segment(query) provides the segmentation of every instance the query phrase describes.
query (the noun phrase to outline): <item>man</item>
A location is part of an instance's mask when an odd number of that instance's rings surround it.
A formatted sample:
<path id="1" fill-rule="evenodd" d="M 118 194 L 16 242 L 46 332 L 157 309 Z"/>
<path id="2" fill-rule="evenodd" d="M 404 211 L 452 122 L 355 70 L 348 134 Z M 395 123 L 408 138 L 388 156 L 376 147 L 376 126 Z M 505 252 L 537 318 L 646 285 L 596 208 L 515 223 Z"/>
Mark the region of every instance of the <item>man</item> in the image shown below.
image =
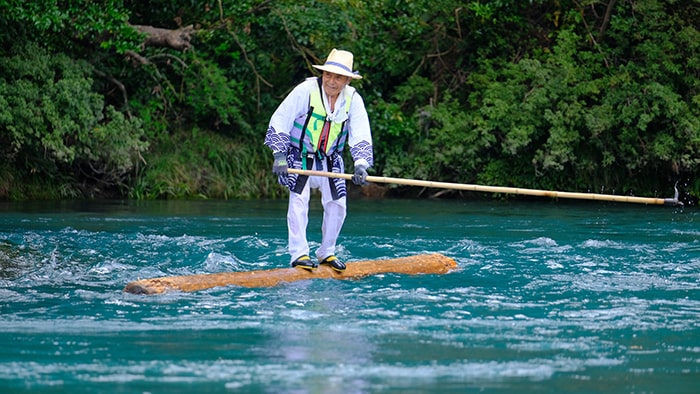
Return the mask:
<path id="1" fill-rule="evenodd" d="M 373 165 L 372 139 L 368 117 L 362 97 L 349 85 L 351 80 L 363 78 L 353 69 L 353 54 L 347 51 L 332 49 L 324 65 L 312 65 L 323 72 L 322 77 L 310 77 L 295 87 L 272 115 L 264 142 L 273 152 L 273 173 L 277 175 L 280 183 L 287 186 L 290 191 L 287 217 L 289 250 L 292 266 L 314 271 L 319 265 L 309 257 L 309 246 L 306 235 L 311 187 L 320 189 L 323 210 L 322 237 L 321 244 L 315 254 L 320 264 L 326 264 L 341 273 L 347 266 L 335 256 L 336 243 L 346 216 L 346 188 L 344 179 L 301 175 L 288 173 L 288 168 L 344 173 L 343 151 L 347 142 L 354 164 L 353 183 L 360 185 L 366 185 L 367 169 Z"/>

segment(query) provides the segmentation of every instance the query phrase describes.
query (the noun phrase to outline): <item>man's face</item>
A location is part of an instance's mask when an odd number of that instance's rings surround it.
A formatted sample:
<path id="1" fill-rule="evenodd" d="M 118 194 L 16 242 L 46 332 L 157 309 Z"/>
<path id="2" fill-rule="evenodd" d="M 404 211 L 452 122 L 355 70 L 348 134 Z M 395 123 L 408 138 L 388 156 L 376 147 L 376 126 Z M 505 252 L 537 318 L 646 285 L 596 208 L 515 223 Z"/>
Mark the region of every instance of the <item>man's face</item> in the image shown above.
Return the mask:
<path id="1" fill-rule="evenodd" d="M 349 82 L 351 78 L 349 77 L 325 71 L 324 70 L 322 77 L 323 86 L 325 91 L 328 96 L 334 97 L 338 95 L 342 90 Z"/>

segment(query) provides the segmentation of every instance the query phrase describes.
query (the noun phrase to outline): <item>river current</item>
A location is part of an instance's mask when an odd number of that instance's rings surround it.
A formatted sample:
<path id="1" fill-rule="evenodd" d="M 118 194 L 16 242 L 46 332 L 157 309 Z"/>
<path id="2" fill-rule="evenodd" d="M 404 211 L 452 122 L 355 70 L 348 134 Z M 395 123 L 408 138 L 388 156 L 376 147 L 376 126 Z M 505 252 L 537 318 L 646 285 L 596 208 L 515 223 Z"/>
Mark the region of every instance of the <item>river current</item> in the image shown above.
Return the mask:
<path id="1" fill-rule="evenodd" d="M 700 211 L 695 207 L 678 208 L 615 203 L 401 200 L 351 200 L 336 254 L 347 262 L 437 253 L 456 259 L 458 270 L 442 275 L 383 274 L 356 280 L 317 279 L 264 288 L 221 287 L 191 293 L 177 292 L 149 296 L 124 293 L 125 284 L 140 279 L 177 275 L 269 269 L 289 266 L 286 250 L 286 201 L 187 201 L 0 204 L 0 392 L 153 393 L 463 393 L 467 392 L 520 393 L 700 393 Z M 313 249 L 320 239 L 321 208 L 314 196 L 308 234 Z"/>

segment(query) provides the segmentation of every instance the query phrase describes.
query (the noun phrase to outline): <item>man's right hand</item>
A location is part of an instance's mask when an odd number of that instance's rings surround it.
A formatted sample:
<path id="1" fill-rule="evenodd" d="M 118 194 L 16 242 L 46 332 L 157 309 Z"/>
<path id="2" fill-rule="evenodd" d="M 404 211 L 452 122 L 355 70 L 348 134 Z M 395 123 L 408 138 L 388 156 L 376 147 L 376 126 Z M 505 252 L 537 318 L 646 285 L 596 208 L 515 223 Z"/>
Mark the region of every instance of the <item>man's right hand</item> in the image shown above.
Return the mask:
<path id="1" fill-rule="evenodd" d="M 287 158 L 285 153 L 275 153 L 274 156 L 272 171 L 275 175 L 280 176 L 287 176 L 288 170 Z"/>

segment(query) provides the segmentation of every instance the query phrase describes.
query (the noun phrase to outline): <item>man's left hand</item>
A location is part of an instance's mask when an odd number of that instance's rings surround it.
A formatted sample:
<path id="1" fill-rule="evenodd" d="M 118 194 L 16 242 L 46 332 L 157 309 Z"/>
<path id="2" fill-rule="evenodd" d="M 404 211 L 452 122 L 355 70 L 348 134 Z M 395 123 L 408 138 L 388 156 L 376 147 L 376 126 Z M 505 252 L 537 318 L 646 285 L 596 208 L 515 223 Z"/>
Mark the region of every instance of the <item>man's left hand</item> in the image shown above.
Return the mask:
<path id="1" fill-rule="evenodd" d="M 363 186 L 368 184 L 367 180 L 366 179 L 368 175 L 367 170 L 366 172 L 366 167 L 362 165 L 357 165 L 359 166 L 355 166 L 354 173 L 352 180 L 354 184 Z"/>

